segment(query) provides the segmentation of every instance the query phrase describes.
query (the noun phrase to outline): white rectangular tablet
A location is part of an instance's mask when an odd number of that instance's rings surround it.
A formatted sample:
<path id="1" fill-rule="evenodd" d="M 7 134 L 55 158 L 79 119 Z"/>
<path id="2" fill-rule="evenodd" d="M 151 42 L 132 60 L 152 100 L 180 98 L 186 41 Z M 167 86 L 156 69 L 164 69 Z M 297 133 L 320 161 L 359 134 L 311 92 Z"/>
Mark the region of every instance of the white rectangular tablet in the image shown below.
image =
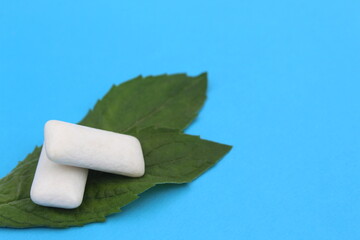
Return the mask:
<path id="1" fill-rule="evenodd" d="M 88 170 L 86 169 L 58 164 L 48 159 L 45 149 L 45 146 L 43 146 L 36 170 L 30 193 L 31 200 L 35 203 L 42 206 L 63 208 L 70 209 L 76 208 L 81 205 L 82 201 L 88 174 Z"/>
<path id="2" fill-rule="evenodd" d="M 48 157 L 53 161 L 57 163 L 72 166 L 91 169 L 105 172 L 133 177 L 140 177 L 144 175 L 145 169 L 144 159 L 140 143 L 138 139 L 132 136 L 88 127 L 54 120 L 46 122 L 45 129 L 45 146 Z"/>

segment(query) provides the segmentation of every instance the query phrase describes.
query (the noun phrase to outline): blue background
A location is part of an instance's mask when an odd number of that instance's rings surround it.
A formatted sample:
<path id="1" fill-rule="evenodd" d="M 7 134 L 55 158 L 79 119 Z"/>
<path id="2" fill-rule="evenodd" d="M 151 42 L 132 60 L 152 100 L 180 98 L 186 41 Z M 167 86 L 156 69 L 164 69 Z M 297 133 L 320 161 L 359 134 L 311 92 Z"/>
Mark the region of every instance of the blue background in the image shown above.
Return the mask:
<path id="1" fill-rule="evenodd" d="M 0 4 L 0 175 L 4 176 L 37 145 L 42 145 L 43 124 L 49 119 L 77 122 L 111 86 L 137 76 L 184 72 L 194 76 L 206 70 L 209 74 L 209 98 L 198 119 L 186 132 L 205 138 L 233 145 L 233 150 L 215 167 L 191 184 L 180 186 L 163 186 L 142 194 L 142 198 L 125 208 L 122 213 L 111 216 L 106 223 L 95 223 L 84 227 L 63 230 L 43 229 L 0 229 L 0 239 L 115 239 L 307 239 L 360 239 L 360 13 L 360 2 L 356 0 L 302 0 L 298 1 L 264 0 L 195 0 L 169 1 L 161 0 L 105 1 L 85 0 L 81 1 L 3 0 Z"/>

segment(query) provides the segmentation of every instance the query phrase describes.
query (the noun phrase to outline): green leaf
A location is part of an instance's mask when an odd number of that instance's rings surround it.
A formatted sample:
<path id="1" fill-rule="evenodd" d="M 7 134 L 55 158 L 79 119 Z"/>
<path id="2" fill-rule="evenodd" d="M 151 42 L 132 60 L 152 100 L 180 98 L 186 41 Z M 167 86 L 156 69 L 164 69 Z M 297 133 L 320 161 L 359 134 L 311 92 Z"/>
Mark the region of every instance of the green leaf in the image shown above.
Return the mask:
<path id="1" fill-rule="evenodd" d="M 196 77 L 190 77 L 184 74 L 152 76 L 144 78 L 140 76 L 134 79 L 117 86 L 113 86 L 103 99 L 99 101 L 95 106 L 79 124 L 117 132 L 128 132 L 135 128 L 140 128 L 152 126 L 156 126 L 175 129 L 185 129 L 197 115 L 206 98 L 207 78 L 207 74 L 203 73 Z"/>
<path id="2" fill-rule="evenodd" d="M 0 181 L 0 226 L 18 228 L 43 226 L 50 227 L 59 227 L 80 226 L 90 222 L 105 221 L 105 216 L 119 211 L 121 207 L 138 198 L 139 194 L 158 184 L 169 183 L 185 183 L 193 180 L 213 165 L 229 151 L 232 147 L 204 140 L 196 136 L 192 136 L 180 133 L 176 130 L 147 128 L 131 134 L 139 138 L 142 144 L 146 163 L 146 174 L 141 178 L 130 178 L 117 175 L 91 171 L 89 177 L 83 203 L 78 209 L 70 210 L 44 207 L 34 204 L 29 197 L 30 187 L 41 148 L 36 148 L 12 173 Z"/>
<path id="3" fill-rule="evenodd" d="M 138 137 L 142 145 L 146 166 L 146 174 L 140 178 L 131 178 L 94 171 L 90 171 L 83 202 L 79 208 L 71 210 L 43 207 L 35 204 L 29 199 L 30 188 L 41 149 L 39 146 L 7 176 L 0 180 L 0 226 L 18 228 L 46 226 L 58 228 L 83 225 L 92 222 L 105 221 L 105 216 L 120 211 L 119 209 L 137 198 L 139 194 L 158 184 L 171 183 L 184 183 L 192 181 L 213 165 L 230 150 L 230 146 L 204 140 L 197 137 L 184 134 L 177 130 L 165 128 L 170 127 L 180 129 L 185 128 L 196 115 L 205 98 L 206 76 L 203 74 L 194 78 L 178 75 L 143 78 L 138 78 L 112 88 L 109 92 L 80 123 L 85 125 L 125 133 Z M 156 100 L 152 100 L 152 95 L 156 95 Z"/>

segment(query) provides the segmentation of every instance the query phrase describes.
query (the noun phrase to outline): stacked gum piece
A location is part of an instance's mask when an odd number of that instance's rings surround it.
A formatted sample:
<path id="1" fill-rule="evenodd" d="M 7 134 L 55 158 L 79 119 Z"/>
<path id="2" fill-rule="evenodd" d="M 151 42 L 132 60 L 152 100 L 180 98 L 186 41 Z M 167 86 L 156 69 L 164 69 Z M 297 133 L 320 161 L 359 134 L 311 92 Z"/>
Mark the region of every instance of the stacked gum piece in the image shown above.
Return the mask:
<path id="1" fill-rule="evenodd" d="M 52 120 L 45 123 L 45 138 L 31 189 L 30 195 L 33 202 L 39 205 L 51 207 L 56 207 L 70 209 L 80 206 L 82 202 L 88 173 L 88 169 L 100 171 L 132 177 L 140 177 L 144 175 L 145 167 L 143 155 L 140 143 L 138 139 L 132 136 L 97 129 L 59 121 Z"/>

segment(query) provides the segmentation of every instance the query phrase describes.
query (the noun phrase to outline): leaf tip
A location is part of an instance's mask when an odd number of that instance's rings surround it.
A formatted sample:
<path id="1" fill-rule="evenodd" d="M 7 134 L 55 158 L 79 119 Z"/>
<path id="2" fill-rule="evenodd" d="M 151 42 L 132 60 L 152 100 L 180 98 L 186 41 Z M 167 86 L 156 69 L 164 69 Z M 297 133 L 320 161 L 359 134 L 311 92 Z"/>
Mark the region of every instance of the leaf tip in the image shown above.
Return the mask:
<path id="1" fill-rule="evenodd" d="M 204 72 L 203 72 L 197 76 L 202 77 L 203 77 L 207 78 L 208 76 L 208 72 L 206 71 Z"/>

